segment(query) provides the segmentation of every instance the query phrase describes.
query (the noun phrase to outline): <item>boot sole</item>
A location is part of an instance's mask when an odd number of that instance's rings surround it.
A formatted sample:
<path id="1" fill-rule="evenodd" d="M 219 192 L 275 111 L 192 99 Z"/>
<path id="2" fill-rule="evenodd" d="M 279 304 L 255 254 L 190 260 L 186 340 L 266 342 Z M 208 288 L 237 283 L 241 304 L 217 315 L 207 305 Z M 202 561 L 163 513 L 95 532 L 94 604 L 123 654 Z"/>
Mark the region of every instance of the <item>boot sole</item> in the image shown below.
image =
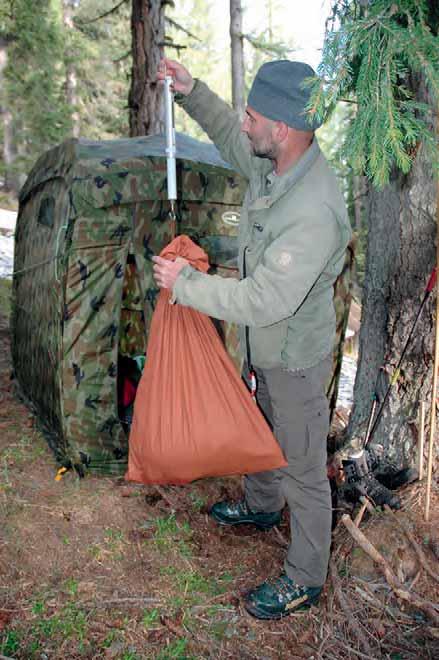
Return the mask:
<path id="1" fill-rule="evenodd" d="M 235 526 L 244 524 L 245 525 L 251 525 L 262 531 L 267 531 L 278 525 L 281 521 L 274 523 L 270 524 L 266 524 L 258 523 L 251 519 L 247 519 L 236 521 L 232 521 L 221 518 L 216 514 L 210 511 L 210 516 L 219 524 L 225 526 Z"/>
<path id="2" fill-rule="evenodd" d="M 258 619 L 265 620 L 279 620 L 284 618 L 294 613 L 302 612 L 306 612 L 313 605 L 317 605 L 319 598 L 315 599 L 311 599 L 302 605 L 296 608 L 274 615 L 260 609 L 256 606 L 245 602 L 244 606 L 247 612 L 252 616 Z"/>

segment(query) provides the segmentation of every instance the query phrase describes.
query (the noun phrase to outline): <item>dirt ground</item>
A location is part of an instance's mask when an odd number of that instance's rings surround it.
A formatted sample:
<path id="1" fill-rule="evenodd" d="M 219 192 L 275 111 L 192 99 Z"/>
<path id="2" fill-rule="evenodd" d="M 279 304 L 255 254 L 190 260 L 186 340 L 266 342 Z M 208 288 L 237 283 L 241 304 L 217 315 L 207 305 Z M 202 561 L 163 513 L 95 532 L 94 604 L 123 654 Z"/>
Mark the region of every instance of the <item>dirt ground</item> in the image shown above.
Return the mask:
<path id="1" fill-rule="evenodd" d="M 394 593 L 380 570 L 339 523 L 334 533 L 334 548 L 327 585 L 319 605 L 304 614 L 294 614 L 279 622 L 260 622 L 250 617 L 243 608 L 242 596 L 249 587 L 280 571 L 289 534 L 287 517 L 279 528 L 263 534 L 245 527 L 229 530 L 215 526 L 206 513 L 216 499 L 239 494 L 240 479 L 207 479 L 185 487 L 154 488 L 129 485 L 119 478 L 78 477 L 70 472 L 57 482 L 55 462 L 29 411 L 15 397 L 10 375 L 9 338 L 5 317 L 1 317 L 0 328 L 0 658 L 51 660 L 112 658 L 119 660 L 159 659 L 308 659 L 389 658 L 439 658 L 439 625 L 437 561 L 434 551 L 439 552 L 437 492 L 433 493 L 433 517 L 430 525 L 422 524 L 423 484 L 410 485 L 402 494 L 404 508 L 396 517 L 379 511 L 364 517 L 360 529 L 384 556 L 402 584 L 402 591 L 419 600 L 415 605 Z M 416 541 L 417 551 L 399 524 L 402 520 Z"/>

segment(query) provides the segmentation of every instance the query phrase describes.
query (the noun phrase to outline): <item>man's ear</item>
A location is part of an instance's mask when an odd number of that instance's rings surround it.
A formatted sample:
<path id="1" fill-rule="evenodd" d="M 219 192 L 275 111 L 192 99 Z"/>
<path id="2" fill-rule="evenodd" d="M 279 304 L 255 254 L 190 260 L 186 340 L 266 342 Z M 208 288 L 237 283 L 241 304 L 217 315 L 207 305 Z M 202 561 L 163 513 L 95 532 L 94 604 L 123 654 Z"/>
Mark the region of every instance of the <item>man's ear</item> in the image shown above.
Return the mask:
<path id="1" fill-rule="evenodd" d="M 283 122 L 279 121 L 275 121 L 274 130 L 274 134 L 277 140 L 280 142 L 284 141 L 287 138 L 288 134 L 288 126 Z"/>

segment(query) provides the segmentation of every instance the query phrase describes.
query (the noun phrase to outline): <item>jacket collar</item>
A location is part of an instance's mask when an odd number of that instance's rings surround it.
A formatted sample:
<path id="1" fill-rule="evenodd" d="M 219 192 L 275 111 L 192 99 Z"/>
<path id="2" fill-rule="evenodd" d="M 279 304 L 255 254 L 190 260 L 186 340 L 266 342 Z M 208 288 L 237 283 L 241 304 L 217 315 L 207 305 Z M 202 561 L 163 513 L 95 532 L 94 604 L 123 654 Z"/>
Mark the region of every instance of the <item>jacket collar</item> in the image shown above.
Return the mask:
<path id="1" fill-rule="evenodd" d="M 290 189 L 300 180 L 305 176 L 320 155 L 321 151 L 316 137 L 315 136 L 310 146 L 294 164 L 283 174 L 279 176 L 272 172 L 267 175 L 267 182 L 271 189 L 270 194 L 272 202 L 282 196 L 286 191 Z"/>

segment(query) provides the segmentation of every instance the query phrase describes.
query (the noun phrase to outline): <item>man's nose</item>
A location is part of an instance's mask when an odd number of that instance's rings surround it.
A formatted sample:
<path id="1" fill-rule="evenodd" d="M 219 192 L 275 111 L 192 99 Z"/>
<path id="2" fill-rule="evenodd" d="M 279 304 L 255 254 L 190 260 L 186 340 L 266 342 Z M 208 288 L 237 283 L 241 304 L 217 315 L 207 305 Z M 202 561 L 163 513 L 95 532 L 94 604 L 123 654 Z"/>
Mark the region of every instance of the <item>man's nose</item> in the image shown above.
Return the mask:
<path id="1" fill-rule="evenodd" d="M 249 127 L 248 117 L 245 115 L 242 121 L 241 126 L 241 132 L 248 133 Z"/>

